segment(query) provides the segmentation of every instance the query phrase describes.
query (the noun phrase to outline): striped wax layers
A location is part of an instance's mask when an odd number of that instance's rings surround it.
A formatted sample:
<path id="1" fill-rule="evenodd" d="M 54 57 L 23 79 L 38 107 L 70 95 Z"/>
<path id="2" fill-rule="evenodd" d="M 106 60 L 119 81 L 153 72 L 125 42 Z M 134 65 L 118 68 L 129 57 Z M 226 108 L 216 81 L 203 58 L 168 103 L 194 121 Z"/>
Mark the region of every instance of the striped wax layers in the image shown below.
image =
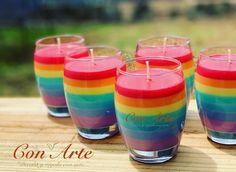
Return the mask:
<path id="1" fill-rule="evenodd" d="M 193 59 L 189 59 L 189 60 L 180 62 L 182 63 L 182 67 L 184 75 L 186 88 L 187 99 L 189 102 L 193 88 L 194 80 L 194 63 Z"/>
<path id="2" fill-rule="evenodd" d="M 99 128 L 106 127 L 112 125 L 117 122 L 116 121 L 114 107 L 114 77 L 107 78 L 95 80 L 81 80 L 70 78 L 69 76 L 65 76 L 64 80 L 65 86 L 65 91 L 69 110 L 74 122 L 78 128 Z"/>
<path id="3" fill-rule="evenodd" d="M 185 89 L 184 80 L 176 85 L 167 89 L 160 90 L 156 91 L 158 92 L 152 91 L 148 93 L 141 92 L 137 92 L 137 89 L 132 90 L 124 88 L 121 83 L 125 83 L 118 78 L 116 84 L 115 100 L 116 114 L 119 125 L 124 139 L 126 143 L 129 148 L 144 151 L 153 151 L 167 149 L 175 146 L 179 144 L 184 125 L 185 118 L 186 114 L 186 94 Z M 146 82 L 146 80 L 140 79 L 140 83 L 142 82 Z M 162 84 L 158 78 L 157 83 Z"/>
<path id="4" fill-rule="evenodd" d="M 84 60 L 72 61 L 65 64 L 64 75 L 64 85 L 67 103 L 69 110 L 71 116 L 77 128 L 82 128 L 93 129 L 104 128 L 116 124 L 116 121 L 114 105 L 114 87 L 116 71 L 116 68 L 119 63 L 121 63 L 121 60 L 113 58 L 95 61 L 96 65 L 93 65 L 89 56 L 89 60 Z"/>
<path id="5" fill-rule="evenodd" d="M 76 48 L 81 48 L 81 50 L 76 53 L 73 54 L 73 58 L 79 58 L 84 57 L 88 55 L 88 51 L 83 45 L 79 45 L 70 44 L 66 45 L 61 45 L 60 47 L 56 46 L 51 46 L 42 48 L 35 51 L 34 58 L 34 66 L 35 74 L 39 90 L 42 97 L 45 103 L 48 107 L 66 107 L 66 102 L 64 93 L 63 82 L 63 78 L 64 64 L 65 54 L 71 52 Z"/>
<path id="6" fill-rule="evenodd" d="M 64 56 L 47 57 L 43 56 L 43 53 L 45 53 L 43 49 L 36 51 L 34 58 L 34 67 L 37 84 L 41 95 L 46 105 L 50 107 L 66 107 L 66 102 L 64 94 L 63 83 L 63 76 L 64 60 Z"/>
<path id="7" fill-rule="evenodd" d="M 213 78 L 209 76 L 204 76 L 199 69 L 195 77 L 196 96 L 199 112 L 203 125 L 207 128 L 211 130 L 211 135 L 218 137 L 228 137 L 230 133 L 235 139 L 236 137 L 236 79 L 222 79 Z M 217 133 L 217 136 L 215 132 L 221 132 L 221 134 Z M 215 75 L 215 77 L 223 75 Z"/>

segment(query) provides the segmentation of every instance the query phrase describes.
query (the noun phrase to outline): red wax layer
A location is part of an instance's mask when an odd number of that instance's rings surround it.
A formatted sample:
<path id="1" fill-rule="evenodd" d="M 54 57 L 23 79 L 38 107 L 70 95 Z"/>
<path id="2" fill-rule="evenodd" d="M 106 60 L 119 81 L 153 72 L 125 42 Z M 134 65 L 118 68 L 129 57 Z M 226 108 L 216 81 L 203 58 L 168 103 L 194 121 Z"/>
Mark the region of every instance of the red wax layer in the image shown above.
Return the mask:
<path id="1" fill-rule="evenodd" d="M 200 59 L 198 62 L 197 67 L 197 73 L 203 76 L 209 77 L 210 78 L 226 80 L 232 80 L 236 79 L 236 55 L 231 55 L 231 59 L 232 61 L 230 64 L 228 61 L 228 55 L 213 55 L 208 57 Z"/>
<path id="2" fill-rule="evenodd" d="M 64 60 L 65 56 L 66 55 L 70 52 L 75 48 L 77 49 L 78 47 L 78 45 L 62 45 L 59 50 L 58 46 L 57 48 L 56 46 L 50 47 L 41 48 L 41 49 L 35 51 L 34 56 L 34 61 L 41 63 L 48 64 L 64 64 Z M 87 49 L 82 47 L 81 51 L 79 53 L 79 51 L 72 56 L 73 58 L 77 58 L 84 57 L 88 56 L 88 51 Z"/>
<path id="3" fill-rule="evenodd" d="M 124 95 L 129 97 L 140 98 L 153 98 L 162 97 L 166 96 L 171 95 L 185 88 L 185 85 L 183 77 L 182 77 L 178 74 L 166 69 L 150 69 L 150 74 L 153 75 L 159 75 L 157 76 L 151 76 L 151 80 L 147 81 L 146 75 L 133 76 L 136 74 L 146 74 L 146 70 L 144 69 L 140 69 L 142 70 L 137 70 L 132 72 L 132 75 L 120 75 L 116 80 L 116 90 L 119 94 Z M 164 73 L 168 71 L 170 73 Z"/>
<path id="4" fill-rule="evenodd" d="M 138 50 L 137 51 L 135 55 L 135 57 L 145 57 L 160 56 L 164 56 L 171 57 L 177 59 L 181 62 L 183 63 L 188 61 L 192 59 L 192 54 L 191 49 L 186 47 L 180 46 L 166 46 L 166 50 L 164 53 L 163 48 L 163 46 L 159 46 L 151 48 L 149 47 L 145 47 Z M 155 65 L 154 63 L 153 65 Z"/>
<path id="5" fill-rule="evenodd" d="M 64 75 L 69 78 L 73 79 L 86 80 L 100 79 L 104 78 L 113 77 L 116 75 L 116 70 L 117 66 L 121 64 L 122 62 L 123 61 L 117 58 L 110 58 L 98 59 L 97 61 L 95 56 L 95 64 L 92 63 L 91 58 L 92 57 L 85 57 L 87 58 L 83 58 L 83 60 L 72 61 L 65 64 Z M 87 59 L 89 60 L 84 60 Z"/>
<path id="6" fill-rule="evenodd" d="M 157 59 L 152 59 L 148 60 L 149 62 L 150 65 L 163 66 L 171 66 L 169 67 L 173 66 L 177 66 L 178 64 L 177 63 L 173 61 L 169 61 L 161 59 L 155 58 Z M 139 63 L 146 64 L 146 62 L 147 60 L 141 60 L 137 59 L 136 61 Z"/>

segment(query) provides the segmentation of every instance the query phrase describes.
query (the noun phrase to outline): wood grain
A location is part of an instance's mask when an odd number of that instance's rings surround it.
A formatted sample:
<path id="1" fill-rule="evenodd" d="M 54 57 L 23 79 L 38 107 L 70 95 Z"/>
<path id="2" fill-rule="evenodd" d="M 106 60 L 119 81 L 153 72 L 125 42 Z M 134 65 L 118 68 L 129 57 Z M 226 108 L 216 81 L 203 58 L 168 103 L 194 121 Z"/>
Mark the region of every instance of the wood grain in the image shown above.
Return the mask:
<path id="1" fill-rule="evenodd" d="M 94 141 L 84 139 L 78 136 L 70 118 L 54 118 L 47 115 L 47 111 L 40 98 L 0 98 L 0 172 L 17 172 L 15 171 L 30 172 L 59 171 L 63 172 L 71 171 L 69 172 L 79 171 L 83 172 L 112 171 L 127 171 L 131 172 L 136 171 L 140 172 L 163 171 L 196 171 L 213 172 L 217 171 L 232 172 L 236 171 L 236 146 L 226 146 L 217 144 L 212 142 L 207 139 L 202 126 L 197 112 L 195 100 L 191 101 L 188 112 L 185 129 L 181 142 L 177 156 L 167 163 L 153 165 L 149 165 L 136 162 L 129 158 L 128 153 L 121 137 L 119 134 L 109 139 Z M 55 159 L 51 159 L 48 157 L 42 159 L 38 158 L 32 159 L 16 159 L 13 157 L 14 149 L 24 143 L 29 143 L 29 150 L 45 150 L 47 154 L 59 154 L 67 145 L 72 143 L 71 150 L 74 151 L 82 149 L 93 151 L 93 156 L 89 159 L 76 159 L 78 158 L 65 159 L 61 156 Z"/>

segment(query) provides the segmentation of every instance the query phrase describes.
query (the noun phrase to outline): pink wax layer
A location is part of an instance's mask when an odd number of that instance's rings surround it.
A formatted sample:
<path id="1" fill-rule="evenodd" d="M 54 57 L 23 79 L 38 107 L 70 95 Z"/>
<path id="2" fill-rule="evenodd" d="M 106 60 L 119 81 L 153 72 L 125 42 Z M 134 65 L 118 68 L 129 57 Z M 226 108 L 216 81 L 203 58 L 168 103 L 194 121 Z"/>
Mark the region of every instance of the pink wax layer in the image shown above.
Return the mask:
<path id="1" fill-rule="evenodd" d="M 166 46 L 165 51 L 163 51 L 163 46 L 158 46 L 160 47 L 145 47 L 138 50 L 137 51 L 135 55 L 135 57 L 145 57 L 162 56 L 171 57 L 177 59 L 181 62 L 183 63 L 188 61 L 192 59 L 192 54 L 191 49 L 186 47 L 180 46 Z"/>
<path id="2" fill-rule="evenodd" d="M 184 80 L 182 76 L 174 72 L 167 69 L 150 69 L 151 79 L 150 81 L 147 80 L 146 75 L 138 75 L 141 74 L 146 74 L 146 69 L 142 69 L 131 72 L 131 74 L 118 76 L 116 82 L 116 90 L 119 94 L 124 95 L 129 97 L 140 98 L 154 98 L 167 96 L 176 93 L 185 88 L 185 84 Z"/>
<path id="3" fill-rule="evenodd" d="M 73 51 L 74 48 L 78 49 L 78 45 L 61 45 L 59 49 L 57 46 L 41 48 L 41 49 L 35 51 L 34 55 L 34 59 L 36 62 L 48 64 L 64 64 L 64 62 L 65 56 L 69 54 L 69 52 Z M 75 58 L 85 57 L 88 56 L 88 49 L 87 49 L 83 46 L 81 46 L 81 50 L 75 53 L 74 54 L 72 57 Z"/>
<path id="4" fill-rule="evenodd" d="M 103 78 L 114 77 L 116 74 L 116 67 L 122 63 L 122 60 L 118 58 L 104 58 L 94 57 L 95 61 L 95 63 L 92 63 L 91 57 L 87 57 L 85 58 L 84 58 L 72 61 L 65 64 L 64 74 L 65 76 L 73 79 L 86 80 L 102 79 Z"/>
<path id="5" fill-rule="evenodd" d="M 201 75 L 215 79 L 220 79 L 227 80 L 236 79 L 236 55 L 231 55 L 231 63 L 228 62 L 228 55 L 211 55 L 211 56 L 203 58 L 201 58 L 198 62 L 197 69 L 197 73 L 199 73 Z"/>

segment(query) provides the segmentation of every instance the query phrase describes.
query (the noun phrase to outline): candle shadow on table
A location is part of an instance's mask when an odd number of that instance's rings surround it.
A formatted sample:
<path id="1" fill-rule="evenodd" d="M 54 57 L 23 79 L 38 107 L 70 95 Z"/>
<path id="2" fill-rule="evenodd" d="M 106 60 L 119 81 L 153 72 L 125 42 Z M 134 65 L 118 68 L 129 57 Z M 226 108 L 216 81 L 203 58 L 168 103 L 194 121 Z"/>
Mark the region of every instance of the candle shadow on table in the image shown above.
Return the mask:
<path id="1" fill-rule="evenodd" d="M 70 117 L 64 117 L 62 118 L 54 117 L 48 114 L 47 117 L 49 120 L 58 124 L 60 124 L 66 126 L 73 126 L 73 123 Z"/>
<path id="2" fill-rule="evenodd" d="M 212 141 L 208 138 L 207 137 L 208 142 L 217 149 L 218 149 L 223 152 L 228 153 L 226 154 L 232 155 L 236 157 L 236 145 L 225 145 L 217 143 Z"/>
<path id="3" fill-rule="evenodd" d="M 82 137 L 78 134 L 76 138 L 72 141 L 75 142 L 79 142 L 83 144 L 87 147 L 95 151 L 93 152 L 99 151 L 114 154 L 114 152 L 117 154 L 122 154 L 126 153 L 128 157 L 128 152 L 124 142 L 120 134 L 121 133 L 117 133 L 117 134 L 109 138 L 97 140 L 90 140 Z M 105 145 L 107 146 L 104 146 Z"/>
<path id="4" fill-rule="evenodd" d="M 130 158 L 130 161 L 131 165 L 135 167 L 138 171 L 143 172 L 150 170 L 177 171 L 197 171 L 200 169 L 207 169 L 207 170 L 212 172 L 216 171 L 216 164 L 214 160 L 206 154 L 201 151 L 188 146 L 180 146 L 179 148 L 176 156 L 170 160 L 164 163 L 158 164 L 146 164 L 138 162 Z"/>
<path id="5" fill-rule="evenodd" d="M 185 125 L 184 130 L 185 133 L 197 134 L 201 134 L 205 133 L 203 126 L 201 122 L 201 120 L 198 114 L 193 110 L 188 110 L 187 112 Z"/>

